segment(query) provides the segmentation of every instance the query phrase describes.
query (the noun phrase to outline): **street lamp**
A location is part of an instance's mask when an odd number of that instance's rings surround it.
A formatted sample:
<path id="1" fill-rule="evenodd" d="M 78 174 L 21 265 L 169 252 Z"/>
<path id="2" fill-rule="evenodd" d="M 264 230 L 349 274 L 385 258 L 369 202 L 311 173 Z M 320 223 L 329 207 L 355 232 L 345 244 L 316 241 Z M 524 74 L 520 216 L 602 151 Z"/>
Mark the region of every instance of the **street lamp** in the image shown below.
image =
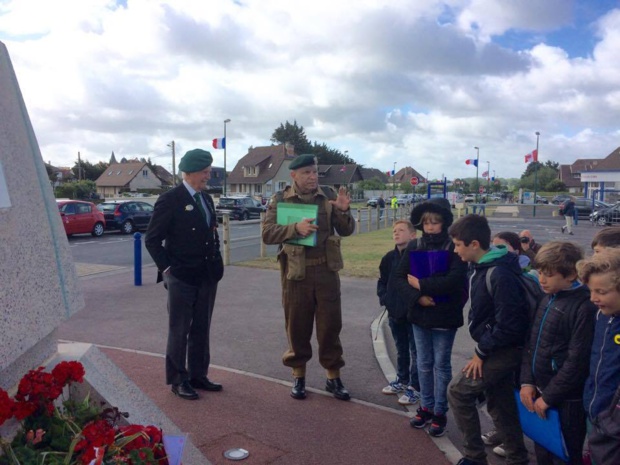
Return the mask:
<path id="1" fill-rule="evenodd" d="M 476 167 L 476 190 L 475 194 L 476 202 L 478 201 L 479 181 L 478 182 L 479 176 L 478 177 L 479 153 L 479 146 L 478 148 L 477 146 L 473 148 L 477 150 Z"/>
<path id="2" fill-rule="evenodd" d="M 227 144 L 226 133 L 226 124 L 232 121 L 228 118 L 224 120 L 224 170 L 224 174 L 223 195 L 226 196 L 227 171 L 226 158 L 226 148 Z"/>
<path id="3" fill-rule="evenodd" d="M 392 177 L 393 191 L 393 198 L 395 195 L 395 178 L 396 170 L 395 172 L 396 163 L 398 162 L 394 162 L 393 173 Z"/>
<path id="4" fill-rule="evenodd" d="M 486 197 L 488 203 L 488 197 L 490 189 L 490 161 L 486 161 L 487 165 L 487 184 Z"/>
<path id="5" fill-rule="evenodd" d="M 535 133 L 537 137 L 536 142 L 536 157 L 534 157 L 535 167 L 534 193 L 534 197 L 533 216 L 534 218 L 536 215 L 537 193 L 537 178 L 538 164 L 538 160 L 539 138 L 540 134 L 537 130 Z"/>

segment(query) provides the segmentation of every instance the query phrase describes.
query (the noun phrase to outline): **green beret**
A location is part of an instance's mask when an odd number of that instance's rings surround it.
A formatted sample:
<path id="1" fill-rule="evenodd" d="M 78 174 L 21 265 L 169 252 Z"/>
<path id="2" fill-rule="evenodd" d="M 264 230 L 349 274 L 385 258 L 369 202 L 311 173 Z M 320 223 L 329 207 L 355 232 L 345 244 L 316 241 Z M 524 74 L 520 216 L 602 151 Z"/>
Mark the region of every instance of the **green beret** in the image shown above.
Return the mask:
<path id="1" fill-rule="evenodd" d="M 213 158 L 210 152 L 200 149 L 194 149 L 185 153 L 179 164 L 179 170 L 183 172 L 189 173 L 201 171 L 210 166 L 213 162 Z"/>
<path id="2" fill-rule="evenodd" d="M 294 170 L 308 166 L 317 164 L 316 157 L 312 154 L 304 154 L 298 156 L 290 163 L 289 168 L 292 170 Z"/>

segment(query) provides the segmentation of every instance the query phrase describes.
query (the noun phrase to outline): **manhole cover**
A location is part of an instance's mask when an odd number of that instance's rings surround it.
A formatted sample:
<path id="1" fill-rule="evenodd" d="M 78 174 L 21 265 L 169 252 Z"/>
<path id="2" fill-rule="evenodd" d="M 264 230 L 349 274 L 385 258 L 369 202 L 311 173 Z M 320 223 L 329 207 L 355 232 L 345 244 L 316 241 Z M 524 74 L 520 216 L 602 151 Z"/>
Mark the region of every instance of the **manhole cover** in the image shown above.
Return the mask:
<path id="1" fill-rule="evenodd" d="M 224 457 L 230 460 L 238 461 L 246 458 L 249 456 L 249 452 L 247 450 L 240 448 L 235 448 L 227 450 L 223 453 Z"/>

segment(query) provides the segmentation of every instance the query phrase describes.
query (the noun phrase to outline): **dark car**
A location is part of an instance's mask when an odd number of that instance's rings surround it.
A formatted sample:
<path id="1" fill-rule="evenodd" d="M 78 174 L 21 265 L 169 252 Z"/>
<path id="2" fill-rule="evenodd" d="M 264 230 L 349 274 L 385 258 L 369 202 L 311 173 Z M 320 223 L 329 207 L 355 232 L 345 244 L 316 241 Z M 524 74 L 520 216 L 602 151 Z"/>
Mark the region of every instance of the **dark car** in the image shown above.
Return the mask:
<path id="1" fill-rule="evenodd" d="M 604 226 L 609 225 L 616 224 L 620 223 L 620 202 L 607 208 L 603 208 L 591 213 L 590 217 L 590 221 L 600 226 Z"/>
<path id="2" fill-rule="evenodd" d="M 260 202 L 251 197 L 221 197 L 217 206 L 216 207 L 216 214 L 219 222 L 222 221 L 224 213 L 228 214 L 231 219 L 244 221 L 253 218 L 260 218 L 261 213 L 266 211 L 266 206 Z"/>
<path id="3" fill-rule="evenodd" d="M 581 218 L 589 219 L 591 214 L 595 211 L 608 208 L 612 206 L 602 201 L 585 198 L 575 198 L 575 207 L 578 213 L 578 217 Z M 564 202 L 560 207 L 559 212 L 561 216 L 563 213 Z"/>
<path id="4" fill-rule="evenodd" d="M 105 202 L 98 205 L 97 208 L 104 214 L 106 222 L 106 229 L 117 230 L 125 234 L 130 234 L 138 230 L 147 228 L 154 211 L 154 207 L 150 204 L 145 202 L 129 200 L 130 201 L 121 201 Z"/>
<path id="5" fill-rule="evenodd" d="M 551 202 L 556 205 L 560 205 L 570 198 L 570 195 L 568 194 L 561 194 L 554 196 Z"/>
<path id="6" fill-rule="evenodd" d="M 75 234 L 89 233 L 96 237 L 102 236 L 104 232 L 106 223 L 104 216 L 97 208 L 94 203 L 84 201 L 66 200 L 57 200 L 57 204 L 63 225 L 68 236 Z"/>
<path id="7" fill-rule="evenodd" d="M 367 206 L 372 208 L 376 208 L 378 203 L 379 199 L 378 197 L 372 197 L 374 198 L 370 198 L 367 202 Z"/>

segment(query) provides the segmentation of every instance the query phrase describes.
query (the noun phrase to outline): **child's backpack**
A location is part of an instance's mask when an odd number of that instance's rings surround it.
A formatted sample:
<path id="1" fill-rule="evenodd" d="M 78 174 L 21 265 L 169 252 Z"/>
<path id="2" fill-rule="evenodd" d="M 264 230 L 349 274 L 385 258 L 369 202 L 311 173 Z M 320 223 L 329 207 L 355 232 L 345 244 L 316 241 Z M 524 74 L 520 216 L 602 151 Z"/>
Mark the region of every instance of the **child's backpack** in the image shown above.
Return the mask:
<path id="1" fill-rule="evenodd" d="M 531 274 L 527 272 L 522 272 L 518 277 L 521 284 L 524 289 L 527 306 L 528 316 L 528 321 L 530 325 L 533 323 L 537 308 L 544 294 L 537 279 Z M 491 276 L 496 266 L 488 268 L 486 275 L 486 286 L 488 293 L 492 295 Z"/>

